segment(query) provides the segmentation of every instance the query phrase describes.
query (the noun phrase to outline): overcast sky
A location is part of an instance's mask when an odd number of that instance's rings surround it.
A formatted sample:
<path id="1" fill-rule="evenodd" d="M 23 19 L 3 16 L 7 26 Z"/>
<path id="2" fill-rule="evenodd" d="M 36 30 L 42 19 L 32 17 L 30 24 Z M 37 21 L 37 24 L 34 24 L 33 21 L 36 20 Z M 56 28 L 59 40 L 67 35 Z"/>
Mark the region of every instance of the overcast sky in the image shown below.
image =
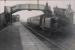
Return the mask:
<path id="1" fill-rule="evenodd" d="M 72 6 L 73 11 L 75 11 L 75 0 L 42 0 L 38 3 L 40 4 L 44 4 L 45 5 L 47 1 L 49 3 L 49 7 L 50 5 L 52 10 L 53 8 L 53 7 L 57 6 L 61 8 L 67 8 L 68 4 L 71 4 Z M 0 13 L 2 13 L 4 9 L 4 5 L 11 6 L 18 4 L 29 4 L 27 3 L 32 4 L 37 4 L 37 0 L 24 0 L 18 1 L 20 0 L 10 1 L 8 0 L 5 5 L 4 1 L 0 0 Z M 19 18 L 24 21 L 26 21 L 26 19 L 30 17 L 35 16 L 42 14 L 44 13 L 40 11 L 31 11 L 23 10 L 18 12 L 14 13 L 17 14 L 18 14 L 22 17 Z M 73 18 L 75 19 L 75 17 Z M 75 20 L 73 21 L 75 22 Z"/>

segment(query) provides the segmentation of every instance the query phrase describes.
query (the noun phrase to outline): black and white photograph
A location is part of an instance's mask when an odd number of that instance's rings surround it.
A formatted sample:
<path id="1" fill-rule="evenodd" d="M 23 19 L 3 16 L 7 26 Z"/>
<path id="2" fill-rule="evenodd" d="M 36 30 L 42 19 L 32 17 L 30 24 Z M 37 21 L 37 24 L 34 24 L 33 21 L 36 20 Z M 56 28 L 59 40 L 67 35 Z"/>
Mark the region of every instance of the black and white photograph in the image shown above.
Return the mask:
<path id="1" fill-rule="evenodd" d="M 0 0 L 0 50 L 75 50 L 75 0 Z"/>

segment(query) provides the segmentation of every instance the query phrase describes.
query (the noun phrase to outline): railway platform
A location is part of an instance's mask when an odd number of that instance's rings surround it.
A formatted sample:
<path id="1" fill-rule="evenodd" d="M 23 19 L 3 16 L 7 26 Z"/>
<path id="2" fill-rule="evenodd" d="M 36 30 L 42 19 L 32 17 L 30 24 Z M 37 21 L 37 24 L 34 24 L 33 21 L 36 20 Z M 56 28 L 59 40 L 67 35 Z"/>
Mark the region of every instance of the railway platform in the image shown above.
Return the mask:
<path id="1" fill-rule="evenodd" d="M 15 22 L 17 23 L 12 23 L 14 24 L 10 25 L 1 31 L 0 32 L 0 50 L 52 50 L 49 48 L 40 40 L 34 35 L 26 28 L 19 22 Z"/>

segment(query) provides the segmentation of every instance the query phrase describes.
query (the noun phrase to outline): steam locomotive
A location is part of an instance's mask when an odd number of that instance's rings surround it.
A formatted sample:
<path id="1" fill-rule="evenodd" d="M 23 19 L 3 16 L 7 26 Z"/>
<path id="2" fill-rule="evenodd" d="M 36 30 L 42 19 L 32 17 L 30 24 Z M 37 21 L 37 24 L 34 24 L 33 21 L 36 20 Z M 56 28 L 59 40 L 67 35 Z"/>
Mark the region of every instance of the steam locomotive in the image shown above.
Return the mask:
<path id="1" fill-rule="evenodd" d="M 41 14 L 40 16 L 32 17 L 27 19 L 27 24 L 31 26 L 32 27 L 33 27 L 37 29 L 37 28 L 41 28 L 41 30 L 45 31 L 49 31 L 53 33 L 55 32 L 56 33 L 62 33 L 62 35 L 65 31 L 65 33 L 70 31 L 68 31 L 69 25 L 69 20 L 65 18 L 55 17 L 57 16 L 51 17 L 44 17 L 46 18 L 42 19 L 42 23 L 41 21 L 40 20 Z M 41 24 L 40 26 L 40 22 L 41 22 Z"/>
<path id="2" fill-rule="evenodd" d="M 43 19 L 42 20 L 42 21 L 39 20 L 41 19 L 40 18 L 42 15 L 34 17 L 32 17 L 28 18 L 27 21 L 28 24 L 33 26 L 36 27 L 40 27 L 42 29 L 50 29 L 53 22 L 55 28 L 56 26 L 57 28 L 57 21 L 56 23 L 57 19 L 56 17 L 46 17 Z M 42 23 L 40 25 L 40 22 Z M 53 20 L 53 21 L 52 22 L 52 20 Z"/>

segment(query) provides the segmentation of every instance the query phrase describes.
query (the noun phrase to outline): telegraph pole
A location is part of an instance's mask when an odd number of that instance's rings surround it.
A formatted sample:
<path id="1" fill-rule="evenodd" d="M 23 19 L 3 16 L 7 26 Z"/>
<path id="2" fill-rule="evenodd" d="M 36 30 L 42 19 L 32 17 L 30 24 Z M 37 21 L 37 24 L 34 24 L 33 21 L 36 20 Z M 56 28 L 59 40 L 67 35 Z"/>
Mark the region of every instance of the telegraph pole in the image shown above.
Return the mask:
<path id="1" fill-rule="evenodd" d="M 37 0 L 37 7 L 39 10 L 39 0 Z"/>
<path id="2" fill-rule="evenodd" d="M 6 13 L 6 0 L 4 0 L 4 13 Z"/>
<path id="3" fill-rule="evenodd" d="M 29 11 L 30 9 L 30 1 L 32 0 L 29 0 L 28 7 Z"/>
<path id="4" fill-rule="evenodd" d="M 5 5 L 3 6 L 6 6 L 6 0 L 4 0 Z"/>

